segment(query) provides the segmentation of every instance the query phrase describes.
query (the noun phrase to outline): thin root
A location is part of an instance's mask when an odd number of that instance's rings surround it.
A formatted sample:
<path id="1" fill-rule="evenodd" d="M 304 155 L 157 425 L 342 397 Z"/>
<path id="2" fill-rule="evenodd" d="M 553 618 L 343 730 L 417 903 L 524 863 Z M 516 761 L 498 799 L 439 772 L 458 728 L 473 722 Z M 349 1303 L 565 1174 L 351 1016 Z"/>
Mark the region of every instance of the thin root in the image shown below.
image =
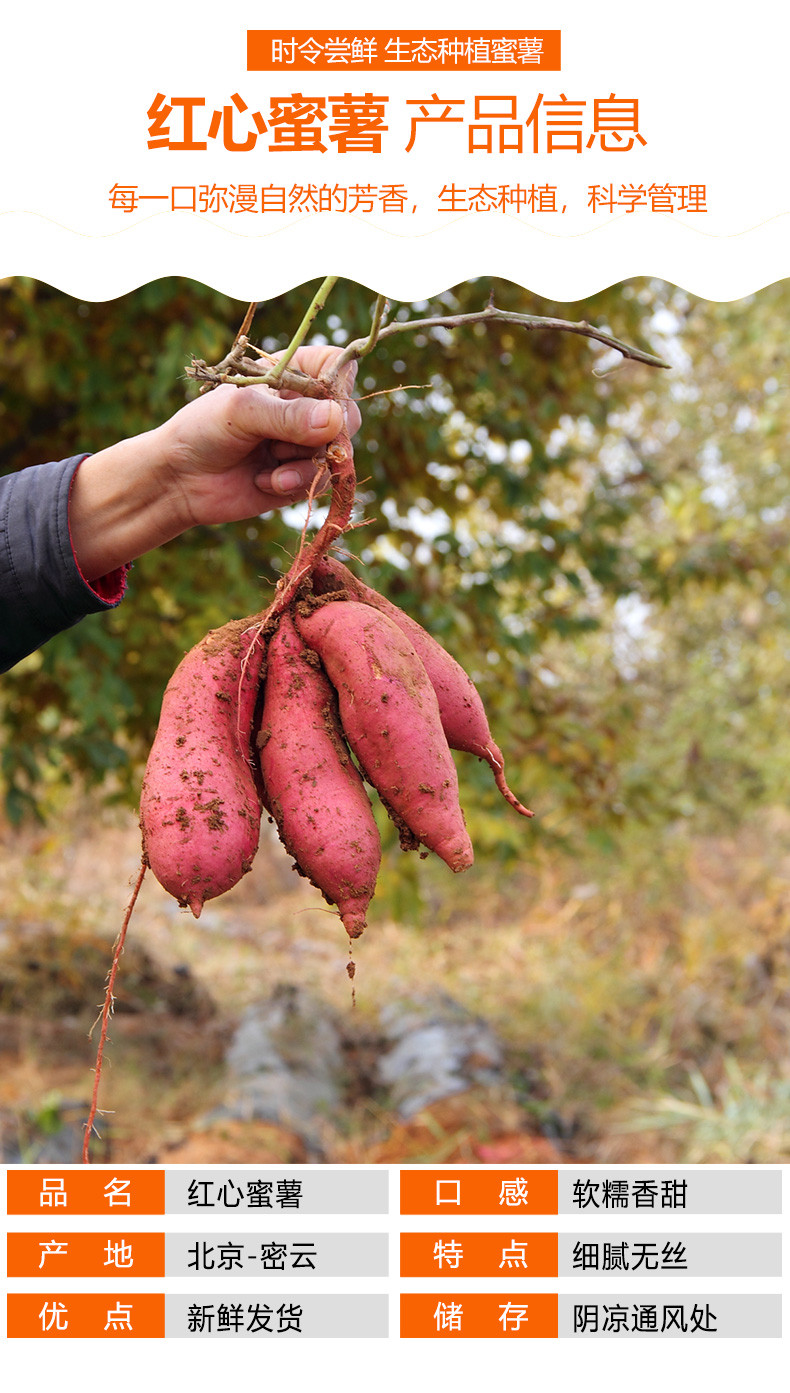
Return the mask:
<path id="1" fill-rule="evenodd" d="M 505 779 L 504 766 L 502 762 L 494 753 L 490 746 L 486 746 L 484 756 L 493 771 L 496 784 L 502 795 L 511 806 L 522 815 L 531 818 L 535 816 L 534 812 L 525 807 L 517 798 L 510 789 Z"/>
<path id="2" fill-rule="evenodd" d="M 128 926 L 146 873 L 147 861 L 143 858 L 121 928 L 114 946 L 113 959 L 108 978 L 104 1004 L 101 1014 L 102 1027 L 97 1052 L 92 1095 L 89 1113 L 85 1126 L 82 1155 L 82 1164 L 90 1164 L 89 1146 L 91 1133 L 95 1131 L 95 1120 L 98 1110 L 98 1094 L 110 1014 L 114 1003 L 113 990 Z"/>

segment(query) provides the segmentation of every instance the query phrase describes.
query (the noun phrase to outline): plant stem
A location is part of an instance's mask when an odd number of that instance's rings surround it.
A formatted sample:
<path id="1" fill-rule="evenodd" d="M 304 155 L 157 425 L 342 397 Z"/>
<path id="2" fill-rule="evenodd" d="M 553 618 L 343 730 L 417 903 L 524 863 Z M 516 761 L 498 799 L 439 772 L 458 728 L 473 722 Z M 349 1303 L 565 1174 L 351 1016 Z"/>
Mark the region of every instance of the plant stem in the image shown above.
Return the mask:
<path id="1" fill-rule="evenodd" d="M 640 350 L 604 333 L 584 321 L 575 323 L 547 317 L 528 315 L 499 309 L 490 303 L 480 311 L 450 316 L 440 316 L 417 320 L 394 321 L 379 330 L 375 341 L 379 342 L 397 333 L 417 332 L 436 327 L 454 328 L 469 324 L 494 321 L 511 324 L 528 330 L 552 330 L 569 332 L 589 338 L 617 351 L 625 358 L 651 366 L 668 369 L 670 365 L 656 356 Z M 339 356 L 326 380 L 332 383 L 350 362 L 359 359 L 371 350 L 371 336 L 350 342 Z"/>
<path id="2" fill-rule="evenodd" d="M 249 332 L 257 307 L 257 301 L 253 301 L 249 305 L 242 323 L 238 331 L 234 340 L 233 346 L 234 348 L 242 337 L 246 338 Z"/>
<path id="3" fill-rule="evenodd" d="M 328 297 L 338 280 L 339 276 L 331 276 L 325 278 L 310 304 L 306 313 L 284 353 L 275 366 L 267 376 L 268 385 L 277 385 L 284 370 L 297 350 L 303 342 L 312 324 L 324 307 Z"/>
<path id="4" fill-rule="evenodd" d="M 216 366 L 209 366 L 202 360 L 194 359 L 186 370 L 186 376 L 210 388 L 225 383 L 241 386 L 258 384 L 284 387 L 305 396 L 320 398 L 326 395 L 322 385 L 315 379 L 295 368 L 286 368 L 275 381 L 272 370 L 261 373 L 259 362 L 246 357 L 241 357 L 228 367 L 226 359 Z"/>
<path id="5" fill-rule="evenodd" d="M 363 357 L 370 353 L 375 346 L 380 336 L 382 321 L 389 307 L 389 302 L 386 297 L 378 295 L 374 310 L 370 334 L 359 356 Z"/>
<path id="6" fill-rule="evenodd" d="M 336 360 L 333 367 L 321 380 L 334 391 L 347 365 L 364 357 L 381 341 L 397 333 L 417 332 L 436 327 L 455 328 L 480 322 L 503 322 L 531 331 L 540 330 L 564 331 L 586 337 L 620 353 L 625 359 L 668 370 L 671 365 L 658 357 L 623 342 L 583 321 L 575 323 L 559 319 L 521 314 L 499 309 L 490 303 L 480 311 L 452 316 L 439 316 L 418 320 L 396 321 L 382 325 L 387 301 L 380 295 L 376 303 L 370 333 L 365 337 L 350 342 Z M 232 353 L 215 367 L 210 367 L 201 360 L 194 360 L 187 372 L 189 376 L 208 384 L 232 383 L 239 386 L 255 384 L 283 386 L 309 396 L 321 396 L 317 381 L 295 369 L 286 367 L 289 356 L 307 332 L 307 328 L 320 310 L 320 304 L 313 310 L 320 296 L 320 290 L 285 355 L 274 368 L 264 374 L 259 373 L 259 364 Z"/>
<path id="7" fill-rule="evenodd" d="M 307 549 L 301 548 L 286 577 L 279 583 L 278 593 L 262 618 L 262 623 L 267 622 L 286 609 L 299 587 L 337 539 L 346 531 L 350 520 L 355 497 L 356 477 L 353 460 L 353 449 L 345 426 L 326 449 L 326 461 L 331 475 L 332 493 L 327 517 Z"/>
<path id="8" fill-rule="evenodd" d="M 261 375 L 258 362 L 244 356 L 246 333 L 252 318 L 249 310 L 230 353 L 213 369 L 200 360 L 193 360 L 189 375 L 212 386 L 224 381 L 240 386 L 256 383 L 287 388 L 309 396 L 326 397 L 344 403 L 347 393 L 343 373 L 348 364 L 369 354 L 380 341 L 397 333 L 416 332 L 436 327 L 453 328 L 481 322 L 502 322 L 529 330 L 545 329 L 569 332 L 591 339 L 617 351 L 625 358 L 655 367 L 669 368 L 662 359 L 626 344 L 582 321 L 578 323 L 497 309 L 492 298 L 482 310 L 471 313 L 383 323 L 389 306 L 385 296 L 377 295 L 368 336 L 350 342 L 331 367 L 319 380 L 287 366 L 325 304 L 339 277 L 326 277 L 319 288 L 285 352 L 272 369 Z M 351 517 L 356 483 L 350 439 L 345 428 L 327 448 L 324 459 L 331 473 L 332 493 L 327 518 L 309 546 L 302 545 L 289 573 L 279 582 L 276 598 L 260 618 L 261 628 L 287 607 L 303 582 L 336 539 L 347 529 Z"/>

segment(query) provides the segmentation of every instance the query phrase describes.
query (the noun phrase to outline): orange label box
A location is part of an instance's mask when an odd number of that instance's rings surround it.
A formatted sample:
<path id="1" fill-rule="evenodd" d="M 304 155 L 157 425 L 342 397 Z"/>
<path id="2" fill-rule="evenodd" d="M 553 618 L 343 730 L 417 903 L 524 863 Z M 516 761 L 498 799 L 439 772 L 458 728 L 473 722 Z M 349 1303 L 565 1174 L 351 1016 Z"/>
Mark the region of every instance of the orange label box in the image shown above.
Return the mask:
<path id="1" fill-rule="evenodd" d="M 453 1293 L 402 1294 L 400 1338 L 558 1338 L 558 1298 L 556 1294 L 512 1293 Z"/>
<path id="2" fill-rule="evenodd" d="M 42 1230 L 35 1233 L 9 1232 L 7 1236 L 7 1274 L 10 1278 L 39 1277 L 51 1282 L 60 1278 L 104 1277 L 113 1280 L 122 1275 L 140 1277 L 165 1277 L 165 1239 L 162 1233 L 111 1233 L 64 1232 L 50 1233 Z"/>
<path id="3" fill-rule="evenodd" d="M 128 1293 L 123 1294 L 41 1293 L 10 1294 L 7 1298 L 7 1331 L 10 1338 L 165 1338 L 165 1298 L 163 1294 Z"/>
<path id="4" fill-rule="evenodd" d="M 561 31 L 532 29 L 484 31 L 422 30 L 267 30 L 251 29 L 247 31 L 247 71 L 327 72 L 341 80 L 344 72 L 494 72 L 508 75 L 561 70 Z"/>
<path id="5" fill-rule="evenodd" d="M 478 1171 L 402 1170 L 400 1174 L 400 1213 L 405 1214 L 432 1214 L 448 1217 L 467 1214 L 498 1214 L 509 1216 L 528 1214 L 558 1214 L 558 1174 L 556 1170 L 491 1170 Z"/>
<path id="6" fill-rule="evenodd" d="M 165 1171 L 93 1169 L 62 1170 L 40 1167 L 35 1170 L 8 1170 L 7 1175 L 7 1214 L 12 1215 L 39 1214 L 54 1219 L 73 1215 L 108 1214 L 119 1220 L 130 1214 L 165 1214 Z"/>
<path id="7" fill-rule="evenodd" d="M 401 1234 L 400 1253 L 400 1277 L 455 1277 L 466 1279 L 473 1277 L 558 1277 L 558 1237 L 556 1233 L 514 1233 L 510 1229 L 495 1233 L 461 1232 L 406 1232 Z"/>

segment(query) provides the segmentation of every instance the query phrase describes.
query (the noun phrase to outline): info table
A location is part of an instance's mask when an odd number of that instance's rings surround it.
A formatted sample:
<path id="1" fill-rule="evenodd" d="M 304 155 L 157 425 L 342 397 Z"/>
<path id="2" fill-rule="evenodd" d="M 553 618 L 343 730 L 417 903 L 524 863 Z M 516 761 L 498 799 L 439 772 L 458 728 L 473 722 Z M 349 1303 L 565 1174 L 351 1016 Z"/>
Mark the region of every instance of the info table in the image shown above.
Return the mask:
<path id="1" fill-rule="evenodd" d="M 14 1339 L 313 1339 L 670 1339 L 779 1338 L 782 1331 L 782 1231 L 782 1170 L 756 1167 L 639 1168 L 354 1167 L 222 1168 L 74 1168 L 53 1166 L 6 1168 L 7 1337 Z"/>

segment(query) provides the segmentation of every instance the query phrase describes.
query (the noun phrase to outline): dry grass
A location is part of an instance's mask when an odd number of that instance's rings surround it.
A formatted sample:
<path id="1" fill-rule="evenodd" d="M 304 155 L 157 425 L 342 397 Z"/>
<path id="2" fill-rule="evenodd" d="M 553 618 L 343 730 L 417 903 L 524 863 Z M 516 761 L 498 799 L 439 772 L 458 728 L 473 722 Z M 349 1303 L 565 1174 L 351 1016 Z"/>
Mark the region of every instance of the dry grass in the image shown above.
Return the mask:
<path id="1" fill-rule="evenodd" d="M 416 990 L 439 988 L 488 1020 L 506 1043 L 511 1090 L 507 1099 L 465 1094 L 465 1103 L 439 1106 L 407 1126 L 383 1114 L 374 1097 L 351 1101 L 343 1127 L 325 1135 L 328 1160 L 498 1159 L 543 1159 L 775 1161 L 790 1159 L 788 1049 L 790 1013 L 790 815 L 772 810 L 728 837 L 696 838 L 680 827 L 653 838 L 636 831 L 617 856 L 548 860 L 505 878 L 479 865 L 459 882 L 426 865 L 422 870 L 426 924 L 395 924 L 374 901 L 370 927 L 355 949 L 357 1010 L 351 1011 L 344 936 L 337 918 L 292 871 L 268 833 L 252 875 L 195 921 L 148 879 L 132 922 L 130 944 L 149 953 L 164 977 L 185 964 L 219 1008 L 211 1022 L 175 1018 L 163 992 L 133 1015 L 119 1014 L 125 991 L 134 998 L 133 952 L 122 966 L 102 1107 L 113 1110 L 113 1153 L 117 1160 L 189 1153 L 189 1135 L 203 1160 L 212 1143 L 195 1133 L 196 1121 L 222 1095 L 222 1050 L 241 1010 L 282 982 L 297 982 L 322 997 L 363 1033 L 374 1028 L 379 1005 Z M 65 808 L 54 832 L 2 833 L 0 998 L 29 939 L 43 929 L 56 930 L 67 976 L 85 939 L 102 939 L 108 956 L 138 862 L 138 832 L 130 816 L 105 814 L 100 828 L 88 803 Z M 85 982 L 83 1014 L 65 1014 L 39 976 L 25 1007 L 0 1018 L 0 1105 L 32 1112 L 53 1093 L 79 1100 L 89 1092 L 87 1030 L 100 997 L 100 981 Z M 299 1141 L 268 1129 L 215 1141 L 222 1160 L 234 1147 L 293 1155 Z"/>

